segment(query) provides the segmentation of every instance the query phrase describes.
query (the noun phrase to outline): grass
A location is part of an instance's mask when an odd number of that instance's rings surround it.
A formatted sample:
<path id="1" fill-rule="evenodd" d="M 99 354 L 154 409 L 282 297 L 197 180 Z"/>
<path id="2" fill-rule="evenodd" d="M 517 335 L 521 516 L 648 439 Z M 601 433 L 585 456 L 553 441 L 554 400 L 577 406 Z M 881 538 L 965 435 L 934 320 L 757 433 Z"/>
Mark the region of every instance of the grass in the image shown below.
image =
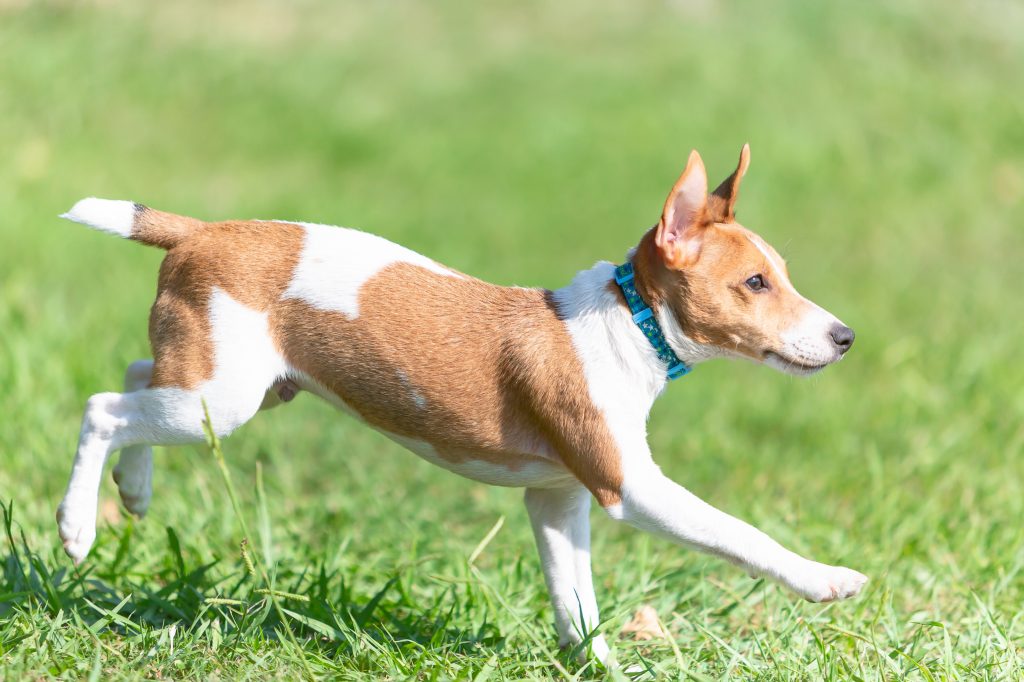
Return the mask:
<path id="1" fill-rule="evenodd" d="M 597 259 L 617 260 L 653 221 L 691 146 L 701 149 L 712 176 L 724 178 L 745 140 L 754 150 L 739 217 L 783 251 L 798 286 L 858 330 L 857 346 L 842 364 L 811 380 L 796 380 L 745 363 L 711 363 L 670 388 L 652 413 L 649 439 L 662 467 L 691 490 L 814 559 L 852 566 L 873 578 L 861 599 L 828 606 L 809 605 L 719 562 L 634 532 L 594 513 L 597 591 L 619 660 L 664 679 L 1021 679 L 1024 666 L 1024 388 L 1020 281 L 1024 242 L 1024 12 L 1010 2 L 810 3 L 455 3 L 187 2 L 0 3 L 0 427 L 0 496 L 6 540 L 0 539 L 0 678 L 376 678 L 400 679 L 623 678 L 571 660 L 559 650 L 519 491 L 475 485 L 432 467 L 307 396 L 256 419 L 224 443 L 225 469 L 207 447 L 158 450 L 153 506 L 143 522 L 126 517 L 106 476 L 97 546 L 78 570 L 63 557 L 52 516 L 68 474 L 82 408 L 89 394 L 118 387 L 126 364 L 148 355 L 145 321 L 161 254 L 54 219 L 83 195 L 125 198 L 200 217 L 283 217 L 360 226 L 495 282 L 556 287 Z M 617 634 L 642 604 L 654 606 L 671 638 L 640 643 Z"/>

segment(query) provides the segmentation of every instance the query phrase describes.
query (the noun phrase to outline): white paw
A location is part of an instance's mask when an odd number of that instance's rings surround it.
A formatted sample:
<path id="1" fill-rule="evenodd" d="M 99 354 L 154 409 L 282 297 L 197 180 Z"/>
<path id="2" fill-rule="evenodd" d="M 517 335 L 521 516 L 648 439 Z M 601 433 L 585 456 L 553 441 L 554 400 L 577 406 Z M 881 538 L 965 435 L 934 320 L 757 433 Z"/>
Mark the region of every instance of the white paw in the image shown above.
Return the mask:
<path id="1" fill-rule="evenodd" d="M 799 572 L 797 579 L 789 583 L 789 587 L 799 595 L 811 602 L 820 603 L 846 599 L 856 596 L 867 582 L 868 578 L 864 575 L 849 568 L 834 566 L 808 561 L 806 566 Z"/>
<path id="2" fill-rule="evenodd" d="M 80 564 L 88 554 L 96 536 L 96 509 L 87 505 L 76 505 L 65 500 L 59 507 L 56 515 L 60 537 L 62 541 L 64 550 L 76 565 Z"/>
<path id="3" fill-rule="evenodd" d="M 118 466 L 113 469 L 113 478 L 117 485 L 122 502 L 128 511 L 140 518 L 146 514 L 152 495 L 152 472 L 151 467 L 137 467 L 125 470 Z"/>
<path id="4" fill-rule="evenodd" d="M 122 502 L 125 508 L 131 513 L 140 519 L 144 517 L 148 510 L 151 498 L 151 492 L 146 490 L 136 494 L 128 492 L 123 488 L 119 487 L 119 491 Z"/>

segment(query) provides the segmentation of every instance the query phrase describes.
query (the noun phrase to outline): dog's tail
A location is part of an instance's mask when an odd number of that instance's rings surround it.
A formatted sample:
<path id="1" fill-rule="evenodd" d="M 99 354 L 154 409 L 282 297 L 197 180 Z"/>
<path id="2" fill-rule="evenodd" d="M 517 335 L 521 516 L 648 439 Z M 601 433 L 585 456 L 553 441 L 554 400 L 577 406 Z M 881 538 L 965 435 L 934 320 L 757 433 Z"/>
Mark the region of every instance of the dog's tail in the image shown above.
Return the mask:
<path id="1" fill-rule="evenodd" d="M 193 233 L 202 228 L 206 223 L 196 219 L 155 210 L 129 201 L 100 199 L 91 197 L 80 200 L 66 213 L 59 216 L 96 229 L 146 244 L 168 250 L 185 240 Z"/>

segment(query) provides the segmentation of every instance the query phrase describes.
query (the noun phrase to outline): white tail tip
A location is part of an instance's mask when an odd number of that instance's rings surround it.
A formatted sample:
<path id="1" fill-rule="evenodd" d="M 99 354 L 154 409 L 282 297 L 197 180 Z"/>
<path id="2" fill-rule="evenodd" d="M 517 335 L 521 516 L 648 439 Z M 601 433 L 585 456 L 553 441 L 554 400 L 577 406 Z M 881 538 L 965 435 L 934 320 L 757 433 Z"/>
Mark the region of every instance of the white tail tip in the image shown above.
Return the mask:
<path id="1" fill-rule="evenodd" d="M 79 201 L 67 212 L 59 217 L 67 219 L 113 234 L 126 238 L 130 237 L 136 212 L 136 204 L 130 201 L 101 199 L 90 197 Z"/>

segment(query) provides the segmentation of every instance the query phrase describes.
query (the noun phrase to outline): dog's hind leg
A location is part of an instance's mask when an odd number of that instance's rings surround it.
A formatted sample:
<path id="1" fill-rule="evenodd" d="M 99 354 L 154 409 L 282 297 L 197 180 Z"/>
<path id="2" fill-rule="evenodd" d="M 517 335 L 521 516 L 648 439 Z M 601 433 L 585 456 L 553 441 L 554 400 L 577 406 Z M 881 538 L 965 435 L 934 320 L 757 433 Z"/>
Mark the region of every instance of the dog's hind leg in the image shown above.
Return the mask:
<path id="1" fill-rule="evenodd" d="M 87 403 L 77 451 L 65 497 L 58 508 L 57 517 L 61 538 L 66 552 L 78 563 L 86 556 L 95 538 L 95 527 L 99 485 L 105 460 L 113 451 L 143 444 L 166 445 L 197 443 L 204 441 L 204 397 L 216 434 L 225 436 L 253 416 L 258 410 L 270 379 L 256 390 L 246 390 L 245 378 L 241 376 L 227 392 L 219 386 L 205 386 L 203 391 L 169 387 L 147 388 L 128 393 L 103 393 L 92 396 Z"/>
<path id="2" fill-rule="evenodd" d="M 200 326 L 192 333 L 182 325 L 182 333 L 168 335 L 154 342 L 155 361 L 149 387 L 125 393 L 102 393 L 90 397 L 85 411 L 78 447 L 68 487 L 56 515 L 65 551 L 78 563 L 85 557 L 94 541 L 99 484 L 106 459 L 115 450 L 144 445 L 171 445 L 203 442 L 205 436 L 203 425 L 207 409 L 216 435 L 225 436 L 250 419 L 262 407 L 266 392 L 288 373 L 270 335 L 266 315 L 239 304 L 226 295 L 214 295 L 207 310 L 179 310 L 179 315 L 208 314 L 212 322 L 209 337 Z M 211 372 L 197 379 L 194 367 L 181 360 L 210 342 Z M 125 466 L 138 465 L 138 457 L 130 457 Z"/>
<path id="3" fill-rule="evenodd" d="M 599 623 L 598 609 L 591 574 L 589 513 L 592 495 L 581 484 L 570 488 L 548 489 L 527 488 L 525 500 L 540 555 L 543 572 L 553 606 L 560 646 L 579 645 Z M 609 648 L 603 636 L 596 636 L 589 640 L 589 648 L 598 660 L 606 663 Z M 587 651 L 579 651 L 579 659 L 584 660 L 587 656 Z"/>
<path id="4" fill-rule="evenodd" d="M 140 518 L 144 516 L 148 508 L 152 495 L 153 457 L 151 445 L 147 443 L 122 447 L 112 474 L 122 501 L 126 509 Z M 126 394 L 148 387 L 152 377 L 153 361 L 147 359 L 134 362 L 127 368 L 124 381 Z M 259 409 L 262 411 L 292 400 L 299 391 L 298 386 L 288 379 L 281 379 L 265 395 Z"/>
<path id="5" fill-rule="evenodd" d="M 92 396 L 87 402 L 78 446 L 68 486 L 57 513 L 60 535 L 66 552 L 78 563 L 86 556 L 94 540 L 99 485 L 106 458 L 115 450 L 146 444 L 167 445 L 203 442 L 203 396 L 200 392 L 176 388 L 146 388 L 128 393 L 102 393 Z M 257 411 L 264 392 L 263 388 L 253 396 L 235 403 L 222 400 L 209 403 L 210 416 L 218 435 L 225 435 L 249 419 Z M 136 455 L 132 465 L 140 464 Z"/>
<path id="6" fill-rule="evenodd" d="M 153 472 L 152 449 L 150 445 L 145 443 L 126 447 L 121 450 L 118 461 L 113 470 L 113 477 L 117 485 L 121 499 L 126 509 L 140 518 L 144 516 L 148 508 L 152 493 L 152 476 Z M 152 376 L 153 360 L 139 360 L 131 364 L 126 371 L 124 383 L 126 394 L 148 387 Z"/>

